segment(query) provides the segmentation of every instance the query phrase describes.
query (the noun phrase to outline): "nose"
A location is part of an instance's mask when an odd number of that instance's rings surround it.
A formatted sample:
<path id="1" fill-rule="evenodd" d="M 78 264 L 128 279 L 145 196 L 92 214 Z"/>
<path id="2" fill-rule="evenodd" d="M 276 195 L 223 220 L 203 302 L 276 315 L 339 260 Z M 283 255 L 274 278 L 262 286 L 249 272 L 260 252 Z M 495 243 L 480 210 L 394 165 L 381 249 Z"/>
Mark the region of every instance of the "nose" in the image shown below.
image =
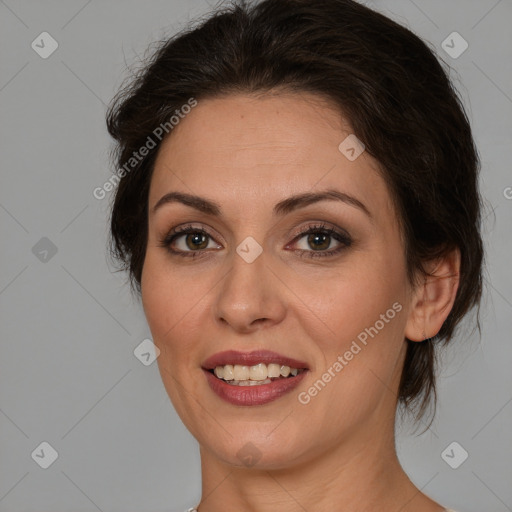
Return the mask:
<path id="1" fill-rule="evenodd" d="M 220 286 L 216 288 L 213 309 L 216 321 L 230 327 L 240 333 L 248 333 L 280 323 L 285 316 L 286 310 L 284 285 L 276 276 L 273 270 L 269 266 L 264 251 L 254 262 L 248 263 L 236 253 L 232 254 L 231 266 Z"/>

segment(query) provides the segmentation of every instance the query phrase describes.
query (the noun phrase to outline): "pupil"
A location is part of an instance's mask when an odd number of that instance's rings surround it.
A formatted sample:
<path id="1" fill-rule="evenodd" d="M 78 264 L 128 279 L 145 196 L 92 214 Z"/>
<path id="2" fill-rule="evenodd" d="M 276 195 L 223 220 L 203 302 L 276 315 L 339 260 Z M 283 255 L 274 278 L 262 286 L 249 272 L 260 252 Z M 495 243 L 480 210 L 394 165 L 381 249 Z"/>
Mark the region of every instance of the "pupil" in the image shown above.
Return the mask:
<path id="1" fill-rule="evenodd" d="M 308 238 L 308 243 L 312 246 L 317 249 L 324 249 L 328 248 L 330 236 L 325 234 L 311 234 Z"/>
<path id="2" fill-rule="evenodd" d="M 205 235 L 201 233 L 196 233 L 192 234 L 189 234 L 186 239 L 188 248 L 193 249 L 201 249 L 205 248 L 207 244 Z"/>

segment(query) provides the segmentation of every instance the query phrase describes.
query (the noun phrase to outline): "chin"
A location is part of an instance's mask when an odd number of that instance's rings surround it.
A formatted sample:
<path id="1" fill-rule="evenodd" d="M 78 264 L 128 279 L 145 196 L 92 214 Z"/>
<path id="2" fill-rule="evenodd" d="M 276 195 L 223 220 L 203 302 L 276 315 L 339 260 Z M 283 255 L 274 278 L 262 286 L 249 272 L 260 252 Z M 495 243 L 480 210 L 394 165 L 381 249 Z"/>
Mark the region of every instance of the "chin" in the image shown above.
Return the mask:
<path id="1" fill-rule="evenodd" d="M 276 423 L 270 424 L 262 424 L 258 423 L 250 424 L 241 421 L 232 423 L 232 427 L 229 433 L 225 432 L 221 427 L 204 430 L 204 423 L 196 425 L 188 425 L 189 429 L 193 431 L 201 447 L 216 459 L 224 464 L 235 467 L 262 470 L 274 470 L 285 469 L 306 461 L 311 450 L 312 436 L 301 436 L 299 431 L 290 431 L 289 425 L 284 422 L 276 429 Z"/>

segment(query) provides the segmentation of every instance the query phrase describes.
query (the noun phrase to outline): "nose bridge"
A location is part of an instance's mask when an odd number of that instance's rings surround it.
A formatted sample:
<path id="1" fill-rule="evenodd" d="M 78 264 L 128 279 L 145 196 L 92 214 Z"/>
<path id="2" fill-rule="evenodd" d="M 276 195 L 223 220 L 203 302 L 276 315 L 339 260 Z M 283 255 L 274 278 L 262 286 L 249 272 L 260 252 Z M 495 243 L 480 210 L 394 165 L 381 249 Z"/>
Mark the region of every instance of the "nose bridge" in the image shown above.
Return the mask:
<path id="1" fill-rule="evenodd" d="M 284 304 L 279 289 L 272 272 L 268 265 L 268 259 L 264 253 L 255 246 L 251 240 L 246 240 L 239 245 L 236 252 L 232 254 L 230 262 L 231 267 L 218 291 L 215 301 L 215 314 L 217 319 L 225 321 L 236 329 L 248 329 L 257 320 L 265 319 L 270 322 L 277 322 L 284 313 Z"/>

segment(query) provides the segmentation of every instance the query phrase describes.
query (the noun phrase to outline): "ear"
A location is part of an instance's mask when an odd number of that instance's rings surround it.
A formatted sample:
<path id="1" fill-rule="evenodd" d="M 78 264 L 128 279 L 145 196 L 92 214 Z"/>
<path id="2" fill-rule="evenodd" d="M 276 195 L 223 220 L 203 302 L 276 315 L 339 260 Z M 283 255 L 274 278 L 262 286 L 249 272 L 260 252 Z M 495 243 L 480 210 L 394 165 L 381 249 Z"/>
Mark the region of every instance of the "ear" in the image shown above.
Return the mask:
<path id="1" fill-rule="evenodd" d="M 433 337 L 438 333 L 451 310 L 454 302 L 459 284 L 460 260 L 460 249 L 454 249 L 442 258 L 429 262 L 424 266 L 429 274 L 424 276 L 423 283 L 416 286 L 412 295 L 410 312 L 405 329 L 405 335 L 409 340 L 420 342 Z"/>

